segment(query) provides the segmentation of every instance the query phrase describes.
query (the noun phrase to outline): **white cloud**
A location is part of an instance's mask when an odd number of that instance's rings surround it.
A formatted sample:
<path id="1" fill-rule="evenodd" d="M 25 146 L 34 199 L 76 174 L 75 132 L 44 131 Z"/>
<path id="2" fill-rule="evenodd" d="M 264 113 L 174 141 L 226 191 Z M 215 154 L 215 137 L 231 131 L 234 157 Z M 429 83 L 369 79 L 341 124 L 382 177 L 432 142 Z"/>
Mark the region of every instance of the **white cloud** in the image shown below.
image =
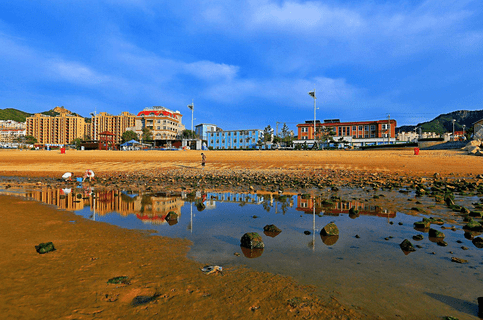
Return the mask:
<path id="1" fill-rule="evenodd" d="M 196 61 L 198 62 L 188 63 L 184 64 L 184 69 L 189 73 L 201 79 L 210 81 L 217 80 L 232 80 L 237 74 L 239 67 L 222 63 L 220 64 L 209 61 Z"/>
<path id="2" fill-rule="evenodd" d="M 103 75 L 93 70 L 87 66 L 81 64 L 77 62 L 57 61 L 49 61 L 46 65 L 47 69 L 50 70 L 52 77 L 58 77 L 63 80 L 79 84 L 90 85 L 94 85 L 103 84 L 111 81 L 111 78 L 109 76 Z"/>

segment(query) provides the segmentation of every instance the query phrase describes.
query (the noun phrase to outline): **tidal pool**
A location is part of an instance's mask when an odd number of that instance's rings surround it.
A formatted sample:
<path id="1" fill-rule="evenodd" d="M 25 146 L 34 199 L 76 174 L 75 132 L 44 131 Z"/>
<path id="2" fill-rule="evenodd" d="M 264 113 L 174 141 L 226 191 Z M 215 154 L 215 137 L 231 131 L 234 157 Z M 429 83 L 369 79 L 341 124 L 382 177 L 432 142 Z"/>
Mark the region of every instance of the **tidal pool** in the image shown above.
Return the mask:
<path id="1" fill-rule="evenodd" d="M 474 246 L 470 238 L 479 234 L 465 234 L 463 216 L 450 210 L 442 203 L 437 203 L 431 197 L 416 197 L 412 192 L 382 191 L 371 191 L 359 189 L 344 189 L 337 192 L 326 191 L 303 195 L 259 193 L 244 194 L 225 192 L 211 192 L 140 194 L 119 190 L 101 191 L 80 187 L 73 189 L 49 189 L 18 191 L 8 191 L 54 205 L 62 209 L 73 211 L 84 218 L 110 223 L 124 228 L 153 230 L 153 234 L 171 237 L 186 238 L 193 242 L 188 256 L 207 265 L 219 265 L 225 268 L 238 265 L 246 265 L 256 270 L 291 276 L 303 284 L 313 285 L 322 295 L 334 297 L 346 306 L 359 309 L 372 317 L 388 319 L 433 319 L 450 315 L 461 319 L 478 319 L 477 298 L 483 296 L 483 250 Z M 444 225 L 431 225 L 435 229 L 444 232 L 447 246 L 440 246 L 435 239 L 428 238 L 427 230 L 414 230 L 413 223 L 429 216 L 445 219 Z M 257 232 L 262 237 L 266 247 L 262 250 L 249 251 L 240 247 L 240 240 L 245 232 Z M 338 237 L 321 237 L 320 230 L 331 221 L 336 224 L 340 233 Z M 457 203 L 471 209 L 480 199 L 474 196 L 456 196 Z M 404 239 L 409 239 L 416 248 L 415 252 L 407 254 L 399 246 Z M 263 228 L 272 223 L 283 231 L 277 235 L 264 234 Z M 168 212 L 175 212 L 178 216 L 177 220 L 166 221 Z M 468 260 L 466 264 L 452 263 L 452 257 Z M 416 242 L 412 237 L 421 233 L 425 239 Z M 358 209 L 358 214 L 349 214 L 351 208 Z"/>

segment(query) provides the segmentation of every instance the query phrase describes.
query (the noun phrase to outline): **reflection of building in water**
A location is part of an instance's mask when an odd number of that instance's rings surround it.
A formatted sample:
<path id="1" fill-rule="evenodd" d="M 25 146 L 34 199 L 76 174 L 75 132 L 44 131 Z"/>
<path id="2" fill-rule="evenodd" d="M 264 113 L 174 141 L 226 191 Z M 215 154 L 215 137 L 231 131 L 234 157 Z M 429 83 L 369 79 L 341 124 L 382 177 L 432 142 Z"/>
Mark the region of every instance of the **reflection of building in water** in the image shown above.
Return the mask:
<path id="1" fill-rule="evenodd" d="M 260 204 L 264 201 L 264 197 L 257 194 L 245 193 L 215 192 L 208 192 L 206 195 L 206 201 L 204 202 L 207 208 L 211 206 L 213 209 L 216 205 L 216 201 L 223 202 L 243 203 L 250 204 Z"/>
<path id="2" fill-rule="evenodd" d="M 344 201 L 334 202 L 331 204 L 324 204 L 325 199 L 317 196 L 314 203 L 314 198 L 310 198 L 306 199 L 299 195 L 297 199 L 297 206 L 296 210 L 312 214 L 313 212 L 314 204 L 315 202 L 316 214 L 323 212 L 324 215 L 329 215 L 336 216 L 340 214 L 349 214 L 349 210 L 352 208 L 359 210 L 358 215 L 370 215 L 389 218 L 393 218 L 396 217 L 396 212 L 387 210 L 375 205 L 369 205 L 365 203 L 357 201 Z"/>
<path id="3" fill-rule="evenodd" d="M 74 211 L 83 209 L 86 206 L 90 206 L 91 211 L 95 211 L 96 214 L 101 216 L 116 212 L 123 216 L 134 214 L 145 223 L 164 223 L 166 216 L 171 210 L 181 216 L 181 208 L 185 202 L 179 197 L 173 196 L 143 195 L 131 197 L 121 193 L 121 191 L 116 190 L 96 191 L 92 197 L 92 188 L 52 189 L 44 188 L 41 190 L 26 191 L 25 196 L 48 204 L 54 205 L 61 209 L 72 210 Z"/>
<path id="4" fill-rule="evenodd" d="M 83 209 L 85 205 L 81 191 L 77 190 L 73 188 L 55 189 L 44 188 L 40 190 L 34 190 L 25 192 L 26 197 L 45 203 L 57 206 L 58 208 L 68 210 L 79 210 Z"/>

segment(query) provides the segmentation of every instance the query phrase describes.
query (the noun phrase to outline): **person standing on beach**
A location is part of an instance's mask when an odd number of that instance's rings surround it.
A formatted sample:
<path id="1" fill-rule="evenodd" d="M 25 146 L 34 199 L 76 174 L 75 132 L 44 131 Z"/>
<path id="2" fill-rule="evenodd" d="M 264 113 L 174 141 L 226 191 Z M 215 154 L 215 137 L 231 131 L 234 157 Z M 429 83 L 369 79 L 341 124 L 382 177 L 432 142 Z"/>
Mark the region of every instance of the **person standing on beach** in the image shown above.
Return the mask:
<path id="1" fill-rule="evenodd" d="M 201 153 L 201 163 L 202 167 L 205 167 L 206 159 L 206 155 L 205 157 L 204 153 Z"/>

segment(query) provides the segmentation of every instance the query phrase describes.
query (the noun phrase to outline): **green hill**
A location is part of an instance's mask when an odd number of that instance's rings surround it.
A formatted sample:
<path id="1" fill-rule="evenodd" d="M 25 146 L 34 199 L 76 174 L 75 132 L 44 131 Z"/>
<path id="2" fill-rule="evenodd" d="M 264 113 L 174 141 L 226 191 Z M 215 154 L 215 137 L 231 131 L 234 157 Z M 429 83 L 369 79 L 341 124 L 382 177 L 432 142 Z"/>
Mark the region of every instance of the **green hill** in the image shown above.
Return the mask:
<path id="1" fill-rule="evenodd" d="M 7 108 L 5 109 L 0 109 L 0 120 L 13 120 L 19 122 L 25 122 L 27 117 L 31 116 L 32 114 L 15 109 L 11 108 Z"/>
<path id="2" fill-rule="evenodd" d="M 483 110 L 467 111 L 469 110 L 460 110 L 449 113 L 440 115 L 434 119 L 427 122 L 419 123 L 415 126 L 402 126 L 397 128 L 396 132 L 406 132 L 413 131 L 416 127 L 420 127 L 423 132 L 435 132 L 439 134 L 443 134 L 446 132 L 453 132 L 453 118 L 455 121 L 455 131 L 462 131 L 465 124 L 467 131 L 472 128 L 474 122 L 483 119 Z"/>

